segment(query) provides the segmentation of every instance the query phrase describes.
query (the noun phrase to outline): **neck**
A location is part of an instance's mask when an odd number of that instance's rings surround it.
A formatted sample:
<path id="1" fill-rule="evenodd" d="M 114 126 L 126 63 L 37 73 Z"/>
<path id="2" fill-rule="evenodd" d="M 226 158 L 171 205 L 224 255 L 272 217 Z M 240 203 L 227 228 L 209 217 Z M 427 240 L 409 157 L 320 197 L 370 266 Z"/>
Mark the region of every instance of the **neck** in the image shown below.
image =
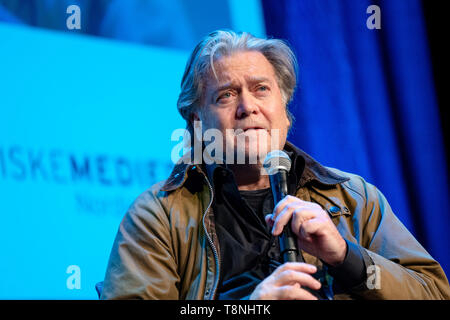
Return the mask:
<path id="1" fill-rule="evenodd" d="M 265 189 L 270 187 L 270 183 L 269 176 L 261 174 L 261 170 L 264 170 L 261 165 L 237 165 L 228 165 L 228 168 L 233 172 L 235 179 L 237 185 L 239 190 L 256 190 Z"/>

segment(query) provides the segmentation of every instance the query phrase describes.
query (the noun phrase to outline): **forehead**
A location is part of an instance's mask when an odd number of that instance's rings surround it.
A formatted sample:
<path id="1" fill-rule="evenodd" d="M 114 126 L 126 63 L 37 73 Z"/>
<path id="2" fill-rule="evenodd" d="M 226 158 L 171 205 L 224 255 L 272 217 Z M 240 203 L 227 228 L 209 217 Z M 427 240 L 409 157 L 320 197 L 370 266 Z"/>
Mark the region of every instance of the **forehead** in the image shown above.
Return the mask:
<path id="1" fill-rule="evenodd" d="M 218 59 L 214 62 L 214 68 L 216 73 L 217 79 L 215 77 L 212 71 L 210 73 L 208 77 L 208 87 L 216 87 L 228 82 L 238 81 L 244 79 L 253 79 L 264 78 L 275 81 L 275 72 L 273 67 L 271 64 L 262 53 L 255 51 L 236 52 L 229 56 L 225 56 Z"/>

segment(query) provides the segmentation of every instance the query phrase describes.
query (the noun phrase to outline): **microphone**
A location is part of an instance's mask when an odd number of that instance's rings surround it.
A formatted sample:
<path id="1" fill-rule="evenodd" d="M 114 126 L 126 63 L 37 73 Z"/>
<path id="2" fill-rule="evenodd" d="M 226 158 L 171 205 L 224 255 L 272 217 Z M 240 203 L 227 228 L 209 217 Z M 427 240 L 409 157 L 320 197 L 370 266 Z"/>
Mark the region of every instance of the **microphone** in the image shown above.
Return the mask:
<path id="1" fill-rule="evenodd" d="M 263 166 L 269 175 L 270 183 L 274 200 L 274 205 L 276 206 L 278 202 L 282 200 L 288 193 L 287 188 L 287 179 L 291 166 L 291 161 L 289 157 L 285 152 L 279 150 L 275 150 L 268 153 L 264 161 Z M 291 229 L 291 218 L 286 226 L 285 224 L 282 234 L 279 237 L 280 252 L 284 263 L 289 262 L 297 262 L 298 251 L 295 237 Z M 322 286 L 320 290 L 316 291 L 307 287 L 302 287 L 321 300 L 326 299 L 333 300 L 333 292 L 324 291 L 326 286 Z M 318 273 L 316 273 L 315 278 L 322 282 Z"/>
<path id="2" fill-rule="evenodd" d="M 288 194 L 287 187 L 287 181 L 288 173 L 291 167 L 291 161 L 288 155 L 284 152 L 280 150 L 274 150 L 268 153 L 264 161 L 263 166 L 269 175 L 270 183 L 275 205 L 280 201 Z M 284 228 L 282 233 L 279 238 L 280 252 L 283 258 L 283 262 L 297 262 L 297 256 L 298 252 L 295 238 L 290 226 L 290 221 Z"/>

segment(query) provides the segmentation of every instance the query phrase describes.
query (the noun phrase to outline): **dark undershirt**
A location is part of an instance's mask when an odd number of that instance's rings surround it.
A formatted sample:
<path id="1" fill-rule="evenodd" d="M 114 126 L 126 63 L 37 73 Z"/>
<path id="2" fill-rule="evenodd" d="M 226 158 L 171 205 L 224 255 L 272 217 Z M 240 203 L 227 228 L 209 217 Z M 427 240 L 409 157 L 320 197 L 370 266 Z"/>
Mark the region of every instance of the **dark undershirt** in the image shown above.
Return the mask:
<path id="1" fill-rule="evenodd" d="M 248 209 L 252 210 L 254 215 L 256 215 L 259 219 L 260 225 L 265 227 L 266 231 L 270 234 L 270 229 L 267 225 L 265 221 L 265 216 L 272 213 L 274 206 L 272 193 L 270 188 L 265 189 L 248 191 L 246 190 L 239 190 L 240 195 L 248 207 Z"/>

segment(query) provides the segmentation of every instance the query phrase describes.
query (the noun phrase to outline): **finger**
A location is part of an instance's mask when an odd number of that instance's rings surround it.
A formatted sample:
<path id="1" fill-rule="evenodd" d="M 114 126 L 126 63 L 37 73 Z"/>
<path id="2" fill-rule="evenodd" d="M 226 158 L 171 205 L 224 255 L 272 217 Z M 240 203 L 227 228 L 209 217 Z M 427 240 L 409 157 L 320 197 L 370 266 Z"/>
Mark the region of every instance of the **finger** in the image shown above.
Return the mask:
<path id="1" fill-rule="evenodd" d="M 317 267 L 311 264 L 300 262 L 287 262 L 278 267 L 274 272 L 274 273 L 279 274 L 287 270 L 291 270 L 303 272 L 311 274 L 313 274 L 317 271 Z"/>
<path id="2" fill-rule="evenodd" d="M 295 207 L 289 204 L 287 204 L 284 208 L 281 213 L 280 213 L 275 217 L 272 229 L 272 235 L 277 236 L 281 234 L 285 225 L 287 224 L 292 216 L 292 213 L 295 209 Z"/>
<path id="3" fill-rule="evenodd" d="M 300 231 L 301 225 L 307 221 L 309 221 L 312 219 L 316 218 L 318 214 L 318 211 L 314 208 L 309 207 L 305 208 L 298 208 L 292 213 L 291 228 L 292 230 L 297 236 Z"/>
<path id="4" fill-rule="evenodd" d="M 291 227 L 293 232 L 297 234 L 300 226 L 302 222 L 316 217 L 318 212 L 307 204 L 303 204 L 299 202 L 293 202 L 285 206 L 285 208 L 278 216 L 275 220 L 272 230 L 272 234 L 276 236 L 281 233 L 285 225 L 287 225 L 290 219 L 292 218 L 292 222 Z"/>
<path id="5" fill-rule="evenodd" d="M 315 218 L 313 218 L 302 223 L 300 227 L 300 232 L 301 236 L 305 238 L 309 238 L 313 235 L 315 235 L 324 227 L 324 223 L 321 219 Z"/>
<path id="6" fill-rule="evenodd" d="M 314 278 L 309 274 L 302 272 L 290 270 L 285 270 L 287 271 L 282 272 L 278 278 L 277 285 L 280 286 L 288 285 L 292 285 L 296 283 L 303 287 L 308 287 L 314 290 L 320 290 L 321 284 L 318 280 Z"/>
<path id="7" fill-rule="evenodd" d="M 280 287 L 276 289 L 276 295 L 278 299 L 283 300 L 318 300 L 317 297 L 316 297 L 309 292 L 301 288 L 297 285 L 289 285 L 281 287 Z"/>
<path id="8" fill-rule="evenodd" d="M 278 203 L 275 207 L 273 211 L 273 220 L 275 220 L 280 213 L 284 210 L 285 206 L 292 202 L 297 201 L 301 201 L 300 199 L 290 195 L 287 195 L 280 201 Z"/>
<path id="9" fill-rule="evenodd" d="M 296 202 L 300 205 L 302 205 L 306 207 L 317 208 L 321 209 L 321 206 L 316 203 L 308 201 L 303 200 L 294 196 L 288 195 L 278 202 L 273 211 L 274 215 L 274 220 L 278 215 L 278 214 L 282 212 L 285 206 L 289 204 L 289 203 Z"/>
<path id="10" fill-rule="evenodd" d="M 275 206 L 272 217 L 275 226 L 272 230 L 273 235 L 279 235 L 289 220 L 295 213 L 298 210 L 304 209 L 306 211 L 298 211 L 300 221 L 297 220 L 296 228 L 292 229 L 296 233 L 298 232 L 298 228 L 302 220 L 311 219 L 309 218 L 315 217 L 318 213 L 317 209 L 323 210 L 318 204 L 311 202 L 305 201 L 293 196 L 288 195 L 284 198 Z"/>

